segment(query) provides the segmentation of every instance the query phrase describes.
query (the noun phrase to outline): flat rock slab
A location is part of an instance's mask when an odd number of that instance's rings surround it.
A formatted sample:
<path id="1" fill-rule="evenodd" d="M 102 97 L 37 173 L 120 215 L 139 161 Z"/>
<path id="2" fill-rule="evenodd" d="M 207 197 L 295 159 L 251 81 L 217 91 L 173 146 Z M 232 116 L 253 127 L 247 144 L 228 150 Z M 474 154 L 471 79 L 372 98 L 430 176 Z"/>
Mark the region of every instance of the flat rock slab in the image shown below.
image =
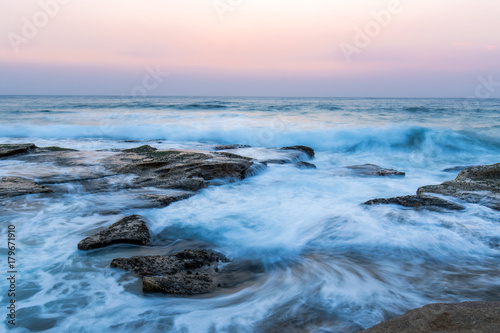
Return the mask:
<path id="1" fill-rule="evenodd" d="M 215 290 L 219 284 L 218 280 L 219 270 L 216 263 L 229 261 L 224 257 L 212 251 L 202 250 L 185 250 L 185 251 L 163 256 L 150 256 L 126 258 L 118 258 L 113 260 L 110 266 L 127 270 L 134 272 L 143 278 L 143 291 L 148 292 L 158 292 L 179 295 L 189 295 L 209 293 Z"/>
<path id="2" fill-rule="evenodd" d="M 6 157 L 15 155 L 28 153 L 33 150 L 37 148 L 35 144 L 30 143 L 26 143 L 28 144 L 0 144 L 0 157 Z"/>
<path id="3" fill-rule="evenodd" d="M 357 174 L 365 176 L 405 176 L 405 172 L 403 172 L 393 169 L 383 168 L 379 166 L 372 164 L 366 164 L 362 165 L 359 165 L 349 166 L 345 168 L 355 171 Z"/>
<path id="4" fill-rule="evenodd" d="M 0 179 L 0 197 L 10 197 L 24 195 L 28 194 L 43 193 L 48 193 L 53 191 L 45 186 L 39 184 L 32 180 L 20 177 L 4 177 Z"/>
<path id="5" fill-rule="evenodd" d="M 420 195 L 427 193 L 436 193 L 454 197 L 472 203 L 479 203 L 496 210 L 500 210 L 500 163 L 487 166 L 478 166 L 467 168 L 460 173 L 455 180 L 445 182 L 439 185 L 431 185 L 422 187 L 418 189 L 417 194 Z"/>
<path id="6" fill-rule="evenodd" d="M 441 304 L 431 304 L 408 312 L 401 316 L 381 323 L 363 332 L 368 333 L 430 333 L 437 332 L 450 333 L 454 332 L 469 333 L 496 333 L 500 332 L 500 302 L 467 302 L 463 303 Z"/>
<path id="7" fill-rule="evenodd" d="M 136 187 L 154 187 L 168 189 L 178 189 L 195 192 L 209 185 L 209 180 L 220 179 L 235 179 L 240 180 L 247 177 L 254 162 L 251 158 L 241 156 L 225 152 L 204 152 L 180 150 L 172 150 L 160 151 L 150 146 L 146 145 L 137 148 L 126 150 L 119 154 L 112 156 L 105 161 L 105 165 L 114 172 L 122 174 L 129 173 L 139 176 L 135 181 Z"/>
<path id="8" fill-rule="evenodd" d="M 425 208 L 429 209 L 436 208 L 442 208 L 450 210 L 461 210 L 466 209 L 462 206 L 440 198 L 429 196 L 423 196 L 411 195 L 409 196 L 403 196 L 399 197 L 387 198 L 376 199 L 370 200 L 364 203 L 364 205 L 391 204 L 399 205 L 404 207 L 415 208 Z"/>
<path id="9" fill-rule="evenodd" d="M 100 248 L 115 244 L 124 243 L 128 244 L 147 245 L 150 239 L 150 233 L 143 218 L 138 215 L 133 215 L 124 218 L 110 226 L 110 227 L 84 239 L 78 243 L 78 250 L 88 250 Z"/>

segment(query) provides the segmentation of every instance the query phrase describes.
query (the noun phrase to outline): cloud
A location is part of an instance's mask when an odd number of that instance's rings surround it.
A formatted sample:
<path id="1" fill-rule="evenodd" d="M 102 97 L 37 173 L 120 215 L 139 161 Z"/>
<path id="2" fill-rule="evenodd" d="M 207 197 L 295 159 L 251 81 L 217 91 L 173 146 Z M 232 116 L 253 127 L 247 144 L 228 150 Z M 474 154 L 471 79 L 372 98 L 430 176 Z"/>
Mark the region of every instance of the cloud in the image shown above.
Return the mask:
<path id="1" fill-rule="evenodd" d="M 489 50 L 494 50 L 498 48 L 498 46 L 496 45 L 488 45 L 487 48 Z"/>

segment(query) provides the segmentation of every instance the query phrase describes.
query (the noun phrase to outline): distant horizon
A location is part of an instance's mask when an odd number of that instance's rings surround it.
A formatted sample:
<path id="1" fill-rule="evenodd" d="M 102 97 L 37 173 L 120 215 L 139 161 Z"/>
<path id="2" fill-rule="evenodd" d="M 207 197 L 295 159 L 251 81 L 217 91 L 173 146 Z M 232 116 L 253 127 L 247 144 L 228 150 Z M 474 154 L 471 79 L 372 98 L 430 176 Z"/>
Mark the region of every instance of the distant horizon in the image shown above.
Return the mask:
<path id="1" fill-rule="evenodd" d="M 314 99 L 314 98 L 337 99 L 459 99 L 470 100 L 477 99 L 482 101 L 493 100 L 500 100 L 500 97 L 490 97 L 481 99 L 473 97 L 449 97 L 445 96 L 441 97 L 428 97 L 424 96 L 406 97 L 393 97 L 387 96 L 383 97 L 371 96 L 262 96 L 246 95 L 248 96 L 240 95 L 186 95 L 157 95 L 141 96 L 119 95 L 99 95 L 77 94 L 62 94 L 58 95 L 52 94 L 0 94 L 0 97 L 108 97 L 139 98 L 214 98 L 287 98 L 296 99 L 309 98 Z"/>

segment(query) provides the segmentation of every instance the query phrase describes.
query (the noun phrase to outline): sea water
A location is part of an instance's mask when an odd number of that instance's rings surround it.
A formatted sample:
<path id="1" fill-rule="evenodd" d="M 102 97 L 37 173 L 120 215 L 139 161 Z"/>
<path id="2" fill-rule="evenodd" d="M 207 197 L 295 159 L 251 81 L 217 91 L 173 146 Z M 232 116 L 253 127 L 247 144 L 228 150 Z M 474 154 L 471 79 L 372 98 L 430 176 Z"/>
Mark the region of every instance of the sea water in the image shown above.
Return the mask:
<path id="1" fill-rule="evenodd" d="M 290 165 L 272 165 L 246 180 L 203 189 L 198 195 L 163 208 L 133 208 L 135 197 L 127 189 L 110 193 L 89 193 L 77 185 L 67 185 L 58 196 L 31 195 L 2 200 L 0 204 L 0 229 L 4 271 L 1 284 L 2 310 L 7 315 L 7 225 L 16 225 L 17 294 L 16 330 L 24 332 L 355 332 L 431 302 L 492 301 L 500 300 L 500 213 L 480 205 L 465 204 L 465 211 L 414 210 L 392 205 L 362 206 L 369 199 L 415 194 L 418 187 L 454 179 L 464 166 L 500 163 L 500 99 L 403 99 L 140 97 L 4 96 L 0 98 L 0 143 L 33 143 L 40 147 L 55 146 L 89 151 L 131 148 L 146 144 L 161 149 L 213 150 L 217 144 L 245 144 L 256 148 L 235 151 L 253 157 L 265 159 L 269 151 L 257 148 L 305 145 L 316 149 L 315 170 L 302 170 Z M 244 263 L 253 273 L 253 278 L 234 289 L 200 297 L 180 297 L 158 294 L 142 294 L 140 279 L 131 273 L 108 267 L 112 258 L 171 253 L 187 248 L 209 248 L 223 253 L 233 261 Z M 153 239 L 151 246 L 116 246 L 89 252 L 77 251 L 77 243 L 94 231 L 132 213 L 146 217 Z M 70 174 L 78 169 L 49 163 L 36 164 L 11 158 L 0 159 L 0 176 L 40 177 L 55 172 Z M 344 167 L 368 163 L 406 172 L 406 177 L 360 177 Z M 5 319 L 0 330 L 9 328 Z"/>

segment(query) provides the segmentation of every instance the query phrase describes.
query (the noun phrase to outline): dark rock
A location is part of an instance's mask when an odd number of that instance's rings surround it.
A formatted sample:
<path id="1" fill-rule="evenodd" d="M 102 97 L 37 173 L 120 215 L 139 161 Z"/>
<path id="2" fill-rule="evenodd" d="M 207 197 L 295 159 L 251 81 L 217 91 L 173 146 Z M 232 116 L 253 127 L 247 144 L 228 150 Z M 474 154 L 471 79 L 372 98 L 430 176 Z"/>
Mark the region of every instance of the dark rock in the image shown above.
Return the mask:
<path id="1" fill-rule="evenodd" d="M 65 148 L 54 146 L 48 146 L 50 147 L 46 147 L 38 148 L 37 151 L 40 152 L 46 151 L 53 152 L 70 151 L 74 151 L 72 152 L 79 151 L 75 149 Z"/>
<path id="2" fill-rule="evenodd" d="M 418 189 L 417 194 L 420 195 L 427 193 L 436 193 L 454 197 L 472 203 L 479 203 L 496 210 L 500 210 L 500 163 L 487 166 L 478 166 L 467 168 L 460 173 L 455 180 L 445 182 L 439 185 L 431 185 L 422 187 Z"/>
<path id="3" fill-rule="evenodd" d="M 230 145 L 219 145 L 214 147 L 214 148 L 216 151 L 221 150 L 240 149 L 241 148 L 249 148 L 252 146 L 246 145 L 237 144 L 234 144 Z"/>
<path id="4" fill-rule="evenodd" d="M 458 166 L 454 167 L 448 168 L 441 170 L 444 172 L 460 172 L 468 168 L 473 167 L 471 166 Z"/>
<path id="5" fill-rule="evenodd" d="M 144 154 L 153 153 L 157 151 L 157 149 L 148 145 L 144 145 L 139 147 L 128 149 L 123 150 L 123 152 L 133 153 Z"/>
<path id="6" fill-rule="evenodd" d="M 178 191 L 179 192 L 168 194 L 146 194 L 141 197 L 145 199 L 152 203 L 151 207 L 164 207 L 168 206 L 173 203 L 179 201 L 189 198 L 195 194 L 194 192 L 190 192 Z"/>
<path id="7" fill-rule="evenodd" d="M 366 164 L 362 165 L 359 165 L 349 166 L 346 168 L 353 170 L 357 173 L 364 176 L 405 176 L 405 173 L 392 169 L 388 169 L 372 164 Z"/>
<path id="8" fill-rule="evenodd" d="M 159 151 L 149 145 L 124 151 L 105 160 L 105 164 L 115 173 L 131 173 L 139 176 L 135 181 L 136 185 L 141 187 L 150 186 L 169 189 L 180 189 L 190 191 L 196 191 L 209 185 L 208 181 L 216 179 L 235 179 L 240 180 L 246 178 L 254 162 L 251 158 L 228 153 L 203 153 L 195 151 L 177 150 Z"/>
<path id="9" fill-rule="evenodd" d="M 417 208 L 432 208 L 437 207 L 446 209 L 451 210 L 463 210 L 464 207 L 437 197 L 427 196 L 421 196 L 411 195 L 409 196 L 402 196 L 400 197 L 376 199 L 370 200 L 364 203 L 365 205 L 388 204 L 393 204 L 400 205 L 404 207 Z"/>
<path id="10" fill-rule="evenodd" d="M 52 192 L 52 190 L 44 186 L 39 184 L 32 180 L 20 177 L 4 177 L 0 179 L 0 198 L 5 197 L 19 196 L 22 195 L 40 193 L 45 193 Z"/>
<path id="11" fill-rule="evenodd" d="M 314 158 L 315 154 L 315 151 L 311 148 L 306 146 L 297 145 L 299 146 L 292 146 L 280 148 L 283 150 L 295 150 L 303 152 L 308 155 L 308 156 L 310 159 Z"/>
<path id="12" fill-rule="evenodd" d="M 311 163 L 301 161 L 294 164 L 297 167 L 301 169 L 315 169 L 317 168 L 316 165 L 315 165 Z"/>
<path id="13" fill-rule="evenodd" d="M 26 143 L 28 144 L 0 144 L 0 157 L 6 157 L 21 154 L 25 154 L 35 150 L 37 148 L 34 144 L 30 143 Z"/>
<path id="14" fill-rule="evenodd" d="M 363 332 L 368 333 L 410 333 L 457 332 L 495 333 L 500 332 L 500 302 L 465 302 L 466 303 L 436 304 L 432 304 L 416 309 L 409 311 L 403 315 L 398 317 L 381 323 Z"/>
<path id="15" fill-rule="evenodd" d="M 269 160 L 264 160 L 260 162 L 267 166 L 269 164 L 278 164 L 280 165 L 293 163 L 291 159 L 267 159 Z"/>
<path id="16" fill-rule="evenodd" d="M 149 256 L 143 257 L 121 258 L 114 259 L 111 263 L 111 267 L 120 268 L 134 272 L 143 278 L 143 291 L 148 292 L 160 292 L 169 294 L 186 295 L 202 294 L 214 291 L 220 283 L 218 276 L 220 273 L 217 267 L 217 263 L 222 262 L 228 262 L 225 257 L 217 253 L 205 250 L 187 250 L 165 256 Z"/>
<path id="17" fill-rule="evenodd" d="M 150 239 L 150 234 L 145 222 L 141 216 L 133 215 L 124 218 L 104 230 L 97 233 L 80 241 L 78 245 L 78 249 L 83 250 L 88 250 L 105 247 L 114 244 L 122 243 L 142 245 L 146 245 Z"/>

